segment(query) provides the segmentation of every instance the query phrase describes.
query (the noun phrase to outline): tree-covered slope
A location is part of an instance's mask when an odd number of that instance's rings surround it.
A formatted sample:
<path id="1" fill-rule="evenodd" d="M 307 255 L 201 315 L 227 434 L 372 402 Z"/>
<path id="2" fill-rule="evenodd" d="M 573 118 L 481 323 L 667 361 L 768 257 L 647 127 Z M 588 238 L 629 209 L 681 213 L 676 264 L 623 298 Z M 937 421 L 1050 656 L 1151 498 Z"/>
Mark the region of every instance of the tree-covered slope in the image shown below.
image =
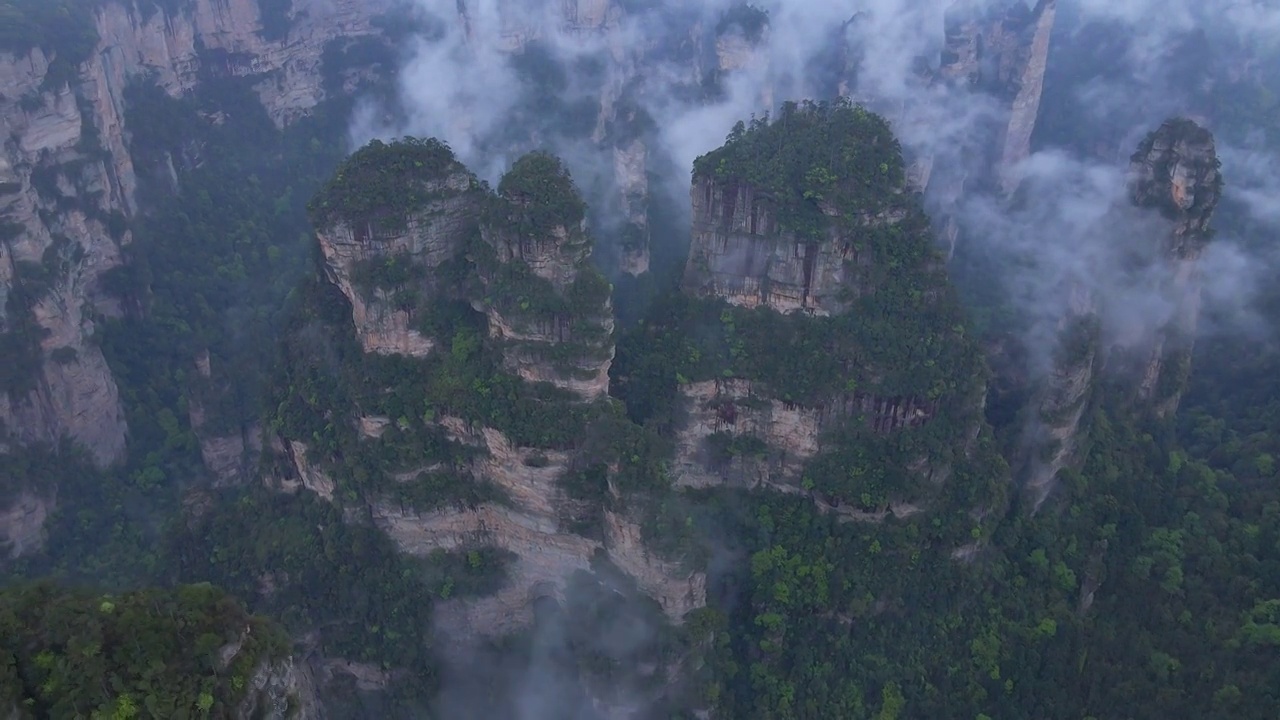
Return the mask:
<path id="1" fill-rule="evenodd" d="M 288 658 L 288 639 L 278 626 L 249 614 L 231 598 L 207 585 L 180 586 L 171 590 L 151 590 L 105 595 L 42 584 L 12 586 L 0 592 L 0 709 L 16 720 L 34 718 L 243 718 L 281 702 L 296 711 L 314 699 L 299 696 L 300 683 Z"/>
<path id="2" fill-rule="evenodd" d="M 712 597 L 712 606 L 725 613 L 702 626 L 720 649 L 705 688 L 725 718 L 929 717 L 1018 718 L 1269 717 L 1276 708 L 1274 646 L 1278 517 L 1272 467 L 1261 436 L 1231 438 L 1218 420 L 1197 419 L 1195 446 L 1183 447 L 1169 421 L 1155 419 L 1127 401 L 1134 389 L 1114 377 L 1085 409 L 1091 442 L 1081 444 L 1079 471 L 1064 470 L 1058 492 L 1036 513 L 998 502 L 1009 480 L 989 432 L 927 435 L 928 424 L 897 436 L 845 430 L 830 457 L 820 451 L 788 492 L 759 488 L 748 493 L 706 492 L 717 532 L 744 561 Z M 931 338 L 963 338 L 965 321 L 942 285 L 923 285 L 929 299 L 911 296 L 912 284 L 940 278 L 926 263 L 911 263 L 931 253 L 927 232 L 880 244 L 894 271 L 877 277 L 874 263 L 844 278 L 872 277 L 848 315 L 813 313 L 756 307 L 728 281 L 729 300 L 670 296 L 619 344 L 618 389 L 633 416 L 677 436 L 691 420 L 679 389 L 704 380 L 726 389 L 736 378 L 752 384 L 746 399 L 711 396 L 715 406 L 693 420 L 721 431 L 710 450 L 722 473 L 746 457 L 782 466 L 778 448 L 759 441 L 760 404 L 780 396 L 793 407 L 820 402 L 828 393 L 887 386 L 922 393 L 908 384 L 936 378 L 962 389 L 984 377 L 981 359 L 964 339 L 937 355 L 914 356 Z M 842 143 L 877 142 L 874 125 L 844 126 L 801 113 L 736 131 L 726 148 L 704 157 L 695 171 L 695 262 L 698 250 L 699 176 L 740 185 L 730 194 L 711 187 L 706 248 L 742 241 L 793 250 L 806 216 L 818 222 L 803 231 L 813 244 L 832 243 L 831 222 L 804 176 L 824 175 L 814 159 Z M 942 484 L 912 484 L 904 460 L 931 446 L 960 459 Z M 900 201 L 887 183 L 865 205 L 873 213 Z M 805 494 L 866 505 L 843 517 Z M 718 197 L 745 198 L 740 186 L 760 189 L 747 215 Z M 859 374 L 858 364 L 899 350 L 883 371 Z M 918 512 L 892 504 L 905 491 L 930 499 Z M 703 273 L 690 262 L 685 291 L 701 295 Z M 959 453 L 967 436 L 978 438 L 968 457 Z M 863 337 L 875 338 L 874 348 L 858 352 Z M 845 214 L 862 207 L 852 194 Z M 1215 455 L 1196 459 L 1206 444 Z M 873 176 L 857 190 L 877 187 Z"/>

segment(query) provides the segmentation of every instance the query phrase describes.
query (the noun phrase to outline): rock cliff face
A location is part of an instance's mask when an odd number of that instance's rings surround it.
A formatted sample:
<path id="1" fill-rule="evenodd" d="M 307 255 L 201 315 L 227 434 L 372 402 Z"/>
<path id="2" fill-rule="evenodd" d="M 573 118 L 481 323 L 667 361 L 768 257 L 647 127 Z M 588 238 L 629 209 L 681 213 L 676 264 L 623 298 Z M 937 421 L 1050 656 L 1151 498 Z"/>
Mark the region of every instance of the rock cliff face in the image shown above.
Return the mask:
<path id="1" fill-rule="evenodd" d="M 929 502 L 929 493 L 918 488 L 935 487 L 949 478 L 953 459 L 966 456 L 981 430 L 982 378 L 963 368 L 980 368 L 979 351 L 958 334 L 961 325 L 940 320 L 954 312 L 928 224 L 907 184 L 907 171 L 885 120 L 847 102 L 784 109 L 778 119 L 735 130 L 726 146 L 696 160 L 692 193 L 693 241 L 681 288 L 720 321 L 704 330 L 680 329 L 683 334 L 720 336 L 698 354 L 728 345 L 726 365 L 681 381 L 673 474 L 681 485 L 759 487 L 812 496 L 820 508 L 858 519 L 882 519 L 890 507 Z M 901 486 L 864 494 L 861 480 L 845 481 L 855 457 L 871 456 L 902 479 Z M 948 357 L 917 362 L 898 354 L 878 355 L 917 333 L 946 348 Z M 954 430 L 945 453 L 937 438 L 918 443 L 914 451 L 902 450 L 903 437 L 931 437 L 942 425 Z M 808 355 L 810 367 L 794 366 L 781 373 L 774 362 L 750 355 Z M 938 373 L 937 382 L 919 383 L 930 373 Z M 904 374 L 901 382 L 886 379 L 890 372 Z"/>
<path id="2" fill-rule="evenodd" d="M 301 116 L 323 98 L 321 65 L 324 47 L 332 39 L 372 33 L 370 18 L 392 6 L 379 0 L 296 0 L 279 36 L 268 41 L 257 0 L 195 0 L 174 14 L 161 9 L 143 11 L 126 0 L 95 4 L 90 21 L 100 40 L 67 82 L 53 82 L 50 73 L 57 51 L 37 48 L 20 55 L 0 52 L 0 123 L 8 139 L 0 150 L 0 299 L 24 299 L 15 310 L 0 310 L 0 330 L 20 340 L 29 358 L 21 385 L 0 397 L 0 423 L 9 439 L 20 443 L 51 442 L 66 434 L 83 446 L 103 465 L 118 461 L 124 453 L 126 429 L 115 382 L 93 338 L 95 318 L 119 315 L 117 304 L 99 285 L 103 274 L 120 263 L 120 248 L 131 240 L 126 221 L 137 209 L 137 179 L 126 144 L 123 91 L 127 83 L 147 73 L 172 96 L 190 92 L 205 78 L 229 75 L 260 78 L 255 88 L 272 118 L 281 125 Z"/>
<path id="3" fill-rule="evenodd" d="M 841 313 L 857 298 L 870 291 L 869 279 L 870 253 L 853 241 L 858 229 L 830 223 L 822 240 L 801 240 L 793 232 L 779 227 L 775 201 L 749 184 L 695 176 L 692 191 L 693 238 L 683 283 L 685 291 L 696 295 L 718 297 L 741 307 L 768 307 L 783 313 L 798 311 L 823 316 Z M 859 228 L 887 227 L 907 218 L 905 207 L 867 213 L 855 219 Z M 833 218 L 839 212 L 828 205 L 822 211 Z"/>
<path id="4" fill-rule="evenodd" d="M 53 504 L 52 500 L 45 499 L 29 493 L 21 493 L 10 504 L 8 508 L 0 512 L 0 547 L 9 557 L 17 557 L 41 547 L 44 541 L 44 531 L 43 526 Z"/>
<path id="5" fill-rule="evenodd" d="M 1166 122 L 1143 141 L 1131 159 L 1130 199 L 1135 206 L 1157 209 L 1171 226 L 1165 237 L 1159 239 L 1158 257 L 1166 278 L 1162 292 L 1176 305 L 1172 316 L 1160 330 L 1142 370 L 1138 394 L 1141 400 L 1152 404 L 1156 413 L 1163 416 L 1176 410 L 1187 379 L 1200 306 L 1200 286 L 1197 263 L 1211 236 L 1210 221 L 1222 194 L 1223 180 L 1212 134 L 1191 120 L 1175 119 Z"/>
<path id="6" fill-rule="evenodd" d="M 607 558 L 634 578 L 642 591 L 654 598 L 673 621 L 679 622 L 685 614 L 706 604 L 706 575 L 684 570 L 651 554 L 641 542 L 639 528 L 620 514 L 607 513 L 602 539 L 593 539 L 565 530 L 565 518 L 575 513 L 574 502 L 562 492 L 558 479 L 570 470 L 571 457 L 565 453 L 549 453 L 515 446 L 503 434 L 491 428 L 473 428 L 458 419 L 444 419 L 445 424 L 453 428 L 455 441 L 484 448 L 486 454 L 472 467 L 475 477 L 503 489 L 512 501 L 508 504 L 491 503 L 463 510 L 450 509 L 425 513 L 384 501 L 373 502 L 372 519 L 408 554 L 424 557 L 437 550 L 454 550 L 488 546 L 513 552 L 517 558 L 504 587 L 492 596 L 448 601 L 439 608 L 443 629 L 462 640 L 479 635 L 497 637 L 526 626 L 533 620 L 534 601 L 541 597 L 555 597 L 563 602 L 566 581 L 575 571 L 590 571 L 597 554 Z"/>
<path id="7" fill-rule="evenodd" d="M 1030 155 L 1031 139 L 1038 114 L 1048 60 L 1049 44 L 1056 14 L 1056 0 L 1039 0 L 1033 8 L 1020 1 L 989 8 L 985 4 L 961 0 L 948 12 L 945 49 L 938 72 L 939 78 L 946 82 L 963 84 L 972 90 L 989 94 L 1008 106 L 1008 114 L 1001 123 L 998 140 L 990 148 L 995 154 L 991 160 L 1002 191 L 1008 195 L 1017 187 L 1014 167 Z"/>
<path id="8" fill-rule="evenodd" d="M 310 668 L 304 663 L 298 663 L 291 656 L 280 660 L 260 663 L 248 681 L 246 696 L 236 709 L 236 718 L 261 718 L 265 720 L 284 720 L 289 717 L 298 720 L 322 720 L 325 716 Z"/>
<path id="9" fill-rule="evenodd" d="M 766 487 L 787 492 L 800 492 L 804 465 L 832 446 L 832 434 L 839 434 L 844 424 L 852 419 L 865 425 L 874 434 L 884 436 L 925 425 L 937 415 L 937 403 L 913 398 L 887 399 L 864 393 L 846 393 L 815 405 L 787 402 L 771 397 L 768 387 L 740 379 L 695 382 L 680 387 L 681 398 L 687 417 L 676 435 L 676 459 L 673 469 L 680 484 L 692 487 L 727 485 L 751 488 Z M 747 439 L 760 442 L 760 453 L 725 456 L 714 448 L 717 436 L 729 441 Z"/>
<path id="10" fill-rule="evenodd" d="M 415 325 L 416 299 L 435 296 L 439 291 L 438 270 L 447 262 L 456 261 L 476 232 L 483 198 L 475 177 L 456 162 L 422 183 L 422 192 L 430 198 L 426 207 L 394 228 L 381 227 L 376 220 L 342 221 L 319 230 L 318 238 L 329 280 L 339 287 L 351 303 L 356 334 L 366 352 L 424 357 L 431 353 L 436 342 Z"/>
<path id="11" fill-rule="evenodd" d="M 129 0 L 110 0 L 85 9 L 86 28 L 99 38 L 86 59 L 68 73 L 57 49 L 39 47 L 19 53 L 0 52 L 0 189 L 0 346 L 9 365 L 0 394 L 0 448 L 39 442 L 54 443 L 66 436 L 85 448 L 100 466 L 123 459 L 127 429 L 116 383 L 94 337 L 98 320 L 121 315 L 120 303 L 103 288 L 102 276 L 121 263 L 121 249 L 132 240 L 127 221 L 138 210 L 138 179 L 128 147 L 124 93 L 127 84 L 146 76 L 174 97 L 196 91 L 205 79 L 230 76 L 251 78 L 269 116 L 280 126 L 299 118 L 324 98 L 323 55 L 330 40 L 373 34 L 372 17 L 393 7 L 391 0 L 293 0 L 287 17 L 267 28 L 257 0 L 193 0 L 172 13 L 161 8 L 141 9 Z M 249 427 L 239 435 L 202 438 L 202 452 L 211 471 L 224 484 L 244 480 L 257 433 Z M 0 525 L 20 552 L 37 548 L 39 536 L 31 522 L 49 509 L 33 512 L 30 498 L 22 497 Z"/>
<path id="12" fill-rule="evenodd" d="M 149 14 L 121 1 L 106 3 L 98 12 L 98 30 L 106 63 L 122 80 L 149 71 L 163 88 L 174 96 L 194 89 L 207 76 L 259 77 L 255 88 L 273 121 L 282 126 L 301 116 L 323 99 L 322 57 L 326 44 L 333 39 L 357 37 L 375 32 L 370 20 L 394 7 L 393 0 L 294 0 L 279 29 L 266 30 L 258 0 L 195 0 L 173 15 L 162 9 Z"/>
<path id="13" fill-rule="evenodd" d="M 100 62 L 85 67 L 81 92 L 66 87 L 42 93 L 42 84 L 50 64 L 38 49 L 22 59 L 0 54 L 0 121 L 9 139 L 0 151 L 0 296 L 7 300 L 0 324 L 13 354 L 30 358 L 25 364 L 8 357 L 17 376 L 0 399 L 0 424 L 10 440 L 20 443 L 55 442 L 65 433 L 85 447 L 99 464 L 107 465 L 123 457 L 126 431 L 116 385 L 94 340 L 94 317 L 119 313 L 98 285 L 101 274 L 120 264 L 119 245 L 129 240 L 127 232 L 114 238 L 107 224 L 133 209 L 132 171 L 127 161 L 121 164 L 99 141 L 121 125 L 120 109 L 110 101 L 115 88 Z"/>
<path id="14" fill-rule="evenodd" d="M 1038 508 L 1052 490 L 1058 472 L 1076 461 L 1083 441 L 1082 422 L 1092 400 L 1098 371 L 1103 359 L 1101 343 L 1097 331 L 1097 309 L 1091 299 L 1077 292 L 1080 303 L 1072 307 L 1057 328 L 1060 346 L 1048 375 L 1032 398 L 1032 419 L 1025 431 L 1023 466 L 1018 470 L 1025 479 L 1033 508 Z"/>

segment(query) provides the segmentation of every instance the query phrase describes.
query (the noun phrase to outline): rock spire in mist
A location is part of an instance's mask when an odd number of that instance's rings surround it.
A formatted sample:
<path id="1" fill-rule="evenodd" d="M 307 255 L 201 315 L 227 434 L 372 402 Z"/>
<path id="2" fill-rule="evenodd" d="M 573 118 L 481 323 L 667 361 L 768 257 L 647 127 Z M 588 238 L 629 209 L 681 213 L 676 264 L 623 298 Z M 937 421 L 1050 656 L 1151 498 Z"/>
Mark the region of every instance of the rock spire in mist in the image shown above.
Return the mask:
<path id="1" fill-rule="evenodd" d="M 1198 261 L 1212 235 L 1209 223 L 1222 195 L 1223 181 L 1213 135 L 1191 119 L 1170 119 L 1144 139 L 1131 159 L 1129 192 L 1131 201 L 1139 207 L 1154 208 L 1173 223 L 1158 250 L 1165 275 L 1163 279 L 1165 295 L 1176 309 L 1160 330 L 1143 369 L 1138 398 L 1151 403 L 1157 415 L 1168 415 L 1176 409 L 1187 380 L 1200 307 L 1201 288 Z"/>
<path id="2" fill-rule="evenodd" d="M 1134 265 L 1119 276 L 1141 289 L 1121 288 L 1120 299 L 1101 297 L 1101 291 L 1115 288 L 1072 288 L 1073 309 L 1064 316 L 1054 366 L 1034 402 L 1035 420 L 1029 427 L 1026 476 L 1036 507 L 1047 497 L 1060 470 L 1075 463 L 1084 429 L 1082 421 L 1103 367 L 1131 392 L 1139 408 L 1163 417 L 1175 411 L 1187 381 L 1200 306 L 1201 287 L 1198 261 L 1212 235 L 1209 223 L 1222 194 L 1223 181 L 1212 133 L 1192 120 L 1175 117 L 1147 135 L 1129 161 L 1128 200 L 1139 213 L 1132 226 L 1137 230 L 1117 257 Z M 1140 222 L 1144 210 L 1159 212 L 1165 223 L 1148 226 Z M 1126 332 L 1099 333 L 1104 324 L 1127 328 Z M 1136 297 L 1158 310 L 1133 307 Z M 1128 322 L 1114 321 L 1123 314 Z M 1114 220 L 1124 222 L 1120 212 Z"/>

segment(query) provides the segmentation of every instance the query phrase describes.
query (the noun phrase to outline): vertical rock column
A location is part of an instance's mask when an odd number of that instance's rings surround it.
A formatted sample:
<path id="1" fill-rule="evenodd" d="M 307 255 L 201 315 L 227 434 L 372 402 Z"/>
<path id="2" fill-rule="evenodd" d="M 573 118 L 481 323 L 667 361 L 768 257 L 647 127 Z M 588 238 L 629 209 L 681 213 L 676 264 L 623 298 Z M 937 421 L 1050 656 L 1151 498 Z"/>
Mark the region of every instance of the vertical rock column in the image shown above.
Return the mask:
<path id="1" fill-rule="evenodd" d="M 608 372 L 614 355 L 613 322 L 609 283 L 588 263 L 592 244 L 586 232 L 585 205 L 559 159 L 535 152 L 518 160 L 502 180 L 482 228 L 484 258 L 478 262 L 485 291 L 484 300 L 476 305 L 488 316 L 490 337 L 502 343 L 506 367 L 528 382 L 548 382 L 590 400 L 608 394 Z"/>
<path id="2" fill-rule="evenodd" d="M 1211 236 L 1209 224 L 1222 192 L 1222 179 L 1213 136 L 1208 130 L 1187 119 L 1168 120 L 1156 131 L 1145 138 L 1131 159 L 1130 199 L 1136 206 L 1157 209 L 1171 225 L 1166 236 L 1159 239 L 1158 260 L 1163 266 L 1163 293 L 1175 308 L 1167 323 L 1158 330 L 1157 339 L 1144 359 L 1138 391 L 1139 399 L 1150 404 L 1157 415 L 1165 416 L 1175 411 L 1185 388 L 1199 313 L 1201 288 L 1198 262 Z"/>

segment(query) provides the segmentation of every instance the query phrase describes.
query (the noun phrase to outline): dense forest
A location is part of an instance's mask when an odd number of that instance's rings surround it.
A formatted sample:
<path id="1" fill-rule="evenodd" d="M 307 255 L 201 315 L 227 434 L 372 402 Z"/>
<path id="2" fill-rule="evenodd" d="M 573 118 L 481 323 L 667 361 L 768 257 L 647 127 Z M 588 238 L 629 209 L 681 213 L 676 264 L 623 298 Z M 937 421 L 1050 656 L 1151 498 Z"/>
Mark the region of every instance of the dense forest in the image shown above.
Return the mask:
<path id="1" fill-rule="evenodd" d="M 1082 451 L 1034 513 L 1022 499 L 1013 462 L 1025 418 L 989 361 L 1020 317 L 983 277 L 951 277 L 889 121 L 852 101 L 782 103 L 776 113 L 744 120 L 692 164 L 693 179 L 756 190 L 795 250 L 835 242 L 867 263 L 836 314 L 785 313 L 699 295 L 681 283 L 689 228 L 683 214 L 652 219 L 667 256 L 642 280 L 606 277 L 592 247 L 629 242 L 600 230 L 569 165 L 547 149 L 520 155 L 493 186 L 477 177 L 440 138 L 410 137 L 345 146 L 355 100 L 341 89 L 346 66 L 393 59 L 383 45 L 334 43 L 325 52 L 324 80 L 334 96 L 283 129 L 267 117 L 250 78 L 202 77 L 199 91 L 175 98 L 141 77 L 122 99 L 145 207 L 127 223 L 133 239 L 103 284 L 124 310 L 97 328 L 129 425 L 127 461 L 103 470 L 75 445 L 6 447 L 0 455 L 0 505 L 30 488 L 58 488 L 41 552 L 0 561 L 0 713 L 16 718 L 282 717 L 298 711 L 294 672 L 351 662 L 361 669 L 319 689 L 329 717 L 479 717 L 598 718 L 600 705 L 634 708 L 635 718 L 1064 720 L 1193 717 L 1275 720 L 1280 701 L 1280 354 L 1251 335 L 1212 333 L 1199 342 L 1178 414 L 1162 419 L 1134 401 L 1120 379 L 1107 377 L 1084 411 Z M 462 652 L 438 618 L 509 588 L 523 570 L 521 555 L 480 536 L 426 553 L 407 553 L 373 516 L 518 515 L 527 500 L 485 473 L 493 432 L 517 447 L 518 469 L 533 473 L 560 462 L 549 532 L 598 548 L 557 594 L 530 595 L 530 624 Z M 39 49 L 53 57 L 46 83 L 69 83 L 98 40 L 89 13 L 98 0 L 0 0 L 0 52 Z M 706 604 L 675 620 L 604 550 L 625 520 L 655 568 L 706 575 Z M 355 263 L 345 290 L 317 238 L 345 228 L 375 248 L 455 212 L 460 243 L 443 255 L 370 252 Z M 1196 102 L 1222 105 L 1221 135 L 1277 147 L 1274 89 L 1238 82 L 1197 85 Z M 536 42 L 514 64 L 556 99 L 548 116 L 523 97 L 517 112 L 546 119 L 544 138 L 589 136 L 592 109 L 562 98 L 569 79 Z M 773 407 L 824 417 L 813 451 L 786 476 L 792 457 L 734 420 Z M 432 344 L 421 356 L 367 351 L 350 293 L 360 293 Z M 41 361 L 33 326 L 0 336 L 0 391 L 28 391 Z M 753 396 L 713 408 L 722 423 L 688 453 L 691 387 L 741 382 Z M 1047 102 L 1039 143 L 1089 147 L 1083 112 L 1057 96 Z M 1275 233 L 1228 199 L 1213 225 L 1260 251 Z M 736 3 L 715 27 L 759 43 L 770 32 L 767 12 Z M 28 322 L 42 274 L 26 266 L 5 302 L 19 322 Z M 922 407 L 920 422 L 880 425 L 863 410 L 829 420 L 831 407 L 879 407 Z M 202 450 L 209 437 L 237 437 L 241 449 L 229 476 L 212 472 Z M 1265 338 L 1279 329 L 1280 293 L 1268 285 L 1254 299 Z M 264 39 L 287 33 L 290 0 L 262 0 Z M 567 388 L 610 361 L 607 394 L 585 397 Z M 717 482 L 684 483 L 690 456 L 705 464 Z M 1053 71 L 1076 77 L 1104 72 L 1086 58 Z M 299 465 L 333 483 L 324 493 L 309 491 Z M 1080 42 L 1105 49 L 1118 40 L 1094 28 Z M 144 14 L 172 3 L 143 0 Z"/>
<path id="2" fill-rule="evenodd" d="M 285 658 L 289 638 L 276 624 L 247 614 L 233 599 L 208 584 L 179 586 L 169 590 L 143 590 L 114 595 L 59 588 L 47 582 L 7 588 L 0 593 L 0 704 L 13 719 L 56 717 L 130 718 L 137 716 L 183 718 L 234 718 L 266 703 L 255 695 L 263 690 L 268 675 L 282 670 L 271 666 Z"/>

